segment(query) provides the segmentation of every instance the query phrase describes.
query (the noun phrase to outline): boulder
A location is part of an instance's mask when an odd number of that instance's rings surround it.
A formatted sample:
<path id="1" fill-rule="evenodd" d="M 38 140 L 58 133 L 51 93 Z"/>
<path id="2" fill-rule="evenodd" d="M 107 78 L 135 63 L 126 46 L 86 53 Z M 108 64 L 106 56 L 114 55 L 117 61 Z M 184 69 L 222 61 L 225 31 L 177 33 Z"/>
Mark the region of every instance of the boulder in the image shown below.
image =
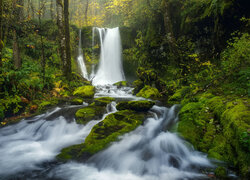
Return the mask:
<path id="1" fill-rule="evenodd" d="M 109 97 L 99 97 L 101 98 L 97 98 L 95 99 L 93 104 L 91 105 L 101 106 L 105 106 L 113 101 L 115 101 L 115 98 Z"/>
<path id="2" fill-rule="evenodd" d="M 71 105 L 82 105 L 83 103 L 83 99 L 79 98 L 75 98 L 71 100 Z"/>
<path id="3" fill-rule="evenodd" d="M 128 82 L 126 81 L 122 81 L 112 84 L 116 86 L 119 88 L 128 86 Z"/>
<path id="4" fill-rule="evenodd" d="M 150 86 L 146 85 L 144 88 L 139 91 L 140 92 L 135 95 L 138 97 L 143 97 L 149 99 L 157 99 L 161 97 L 161 95 L 157 89 Z"/>
<path id="5" fill-rule="evenodd" d="M 76 122 L 79 124 L 85 124 L 92 120 L 94 120 L 101 119 L 103 115 L 106 111 L 106 107 L 90 105 L 90 106 L 85 107 L 78 110 L 75 115 L 76 119 Z"/>
<path id="6" fill-rule="evenodd" d="M 73 159 L 82 161 L 86 160 L 96 153 L 109 146 L 111 142 L 118 140 L 118 137 L 133 130 L 137 127 L 142 124 L 145 118 L 145 114 L 129 110 L 122 110 L 124 111 L 119 111 L 115 113 L 110 114 L 101 122 L 100 122 L 93 127 L 90 133 L 86 138 L 84 143 L 76 145 L 71 146 L 63 149 L 57 157 L 60 160 L 71 160 Z"/>
<path id="7" fill-rule="evenodd" d="M 74 96 L 76 96 L 84 98 L 93 98 L 95 93 L 95 87 L 90 85 L 86 85 L 88 86 L 83 86 L 76 89 L 73 93 Z"/>
<path id="8" fill-rule="evenodd" d="M 140 101 L 125 101 L 118 103 L 116 107 L 118 111 L 119 110 L 132 110 L 140 112 L 145 112 L 149 110 L 154 104 L 155 106 L 155 102 L 151 101 L 144 100 Z"/>

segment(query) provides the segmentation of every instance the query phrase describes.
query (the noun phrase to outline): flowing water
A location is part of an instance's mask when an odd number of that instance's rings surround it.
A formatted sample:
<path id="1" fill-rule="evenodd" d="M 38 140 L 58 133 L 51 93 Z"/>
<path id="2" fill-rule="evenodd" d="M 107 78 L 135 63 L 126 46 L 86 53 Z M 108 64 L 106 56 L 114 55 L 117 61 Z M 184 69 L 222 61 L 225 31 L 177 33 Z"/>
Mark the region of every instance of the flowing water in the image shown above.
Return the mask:
<path id="1" fill-rule="evenodd" d="M 81 46 L 82 41 L 81 30 L 79 30 L 79 41 L 78 50 L 78 54 L 77 61 L 79 65 L 82 77 L 85 77 L 83 78 L 88 79 L 88 74 L 85 63 L 84 62 L 84 58 L 82 48 L 82 44 Z"/>
<path id="2" fill-rule="evenodd" d="M 74 117 L 75 112 L 82 107 L 87 106 L 87 104 L 76 106 L 66 106 L 58 107 L 38 116 L 23 120 L 16 124 L 5 127 L 0 129 L 0 179 L 7 180 L 37 179 L 42 180 L 111 180 L 160 180 L 207 179 L 207 175 L 200 173 L 213 166 L 204 154 L 194 150 L 191 145 L 181 138 L 175 133 L 171 131 L 172 127 L 176 125 L 178 118 L 177 114 L 179 109 L 177 105 L 169 108 L 154 105 L 149 112 L 145 122 L 135 130 L 120 137 L 118 141 L 113 143 L 106 149 L 98 153 L 92 157 L 86 162 L 56 162 L 56 155 L 59 154 L 61 149 L 76 144 L 82 143 L 89 133 L 94 125 L 101 121 L 110 113 L 116 112 L 116 102 L 111 102 L 107 107 L 107 113 L 103 115 L 102 119 L 94 119 L 85 125 L 76 124 Z M 128 87 L 123 87 L 119 88 L 110 84 L 124 79 L 121 63 L 120 52 L 119 38 L 119 28 L 105 29 L 97 28 L 99 33 L 101 44 L 101 60 L 99 68 L 92 82 L 96 85 L 96 92 L 95 97 L 115 97 L 116 100 L 134 100 L 143 99 L 132 95 L 132 88 Z M 119 51 L 115 53 L 111 51 Z"/>
<path id="3" fill-rule="evenodd" d="M 211 168 L 211 164 L 204 154 L 196 151 L 176 134 L 170 131 L 171 128 L 178 120 L 177 114 L 178 110 L 178 106 L 174 106 L 170 108 L 155 106 L 150 110 L 150 115 L 143 125 L 139 126 L 136 130 L 121 137 L 119 142 L 114 142 L 110 147 L 94 156 L 87 162 L 81 163 L 77 162 L 59 163 L 55 163 L 55 156 L 59 153 L 62 148 L 75 144 L 82 143 L 94 125 L 101 121 L 108 114 L 104 114 L 103 118 L 99 120 L 94 120 L 85 125 L 79 125 L 74 122 L 74 112 L 85 105 L 80 106 L 72 106 L 58 107 L 51 111 L 28 120 L 24 120 L 17 124 L 5 127 L 0 129 L 0 179 L 69 179 L 76 180 L 80 179 L 89 180 L 107 180 L 111 178 L 115 180 L 162 180 L 197 179 L 204 179 L 207 177 L 200 173 L 200 169 Z M 107 90 L 112 89 L 112 96 L 129 99 L 138 99 L 131 94 L 131 88 L 125 88 L 121 89 L 114 86 L 98 87 L 96 97 L 106 96 L 111 92 Z M 107 108 L 108 113 L 112 113 L 116 111 L 115 107 L 116 103 L 112 102 Z"/>
<path id="4" fill-rule="evenodd" d="M 122 60 L 121 51 L 122 53 L 121 40 L 120 36 L 119 27 L 111 29 L 107 28 L 106 29 L 102 28 L 96 28 L 98 31 L 100 39 L 100 46 L 101 50 L 99 66 L 96 74 L 92 81 L 94 85 L 101 85 L 112 84 L 121 81 L 125 80 L 125 78 L 122 65 Z"/>

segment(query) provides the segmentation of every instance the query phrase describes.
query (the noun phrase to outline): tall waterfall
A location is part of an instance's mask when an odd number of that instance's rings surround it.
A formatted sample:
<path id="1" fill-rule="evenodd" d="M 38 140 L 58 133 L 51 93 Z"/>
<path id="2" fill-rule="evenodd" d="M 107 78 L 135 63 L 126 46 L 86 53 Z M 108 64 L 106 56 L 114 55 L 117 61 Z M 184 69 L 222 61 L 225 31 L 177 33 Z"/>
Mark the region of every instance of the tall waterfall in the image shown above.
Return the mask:
<path id="1" fill-rule="evenodd" d="M 118 27 L 113 29 L 95 28 L 98 30 L 100 39 L 100 46 L 101 50 L 99 66 L 98 70 L 94 78 L 93 79 L 93 83 L 94 85 L 98 85 L 113 84 L 113 83 L 125 80 L 124 72 L 123 71 L 122 62 L 121 51 L 122 51 L 120 34 L 119 29 Z"/>
<path id="2" fill-rule="evenodd" d="M 88 79 L 88 74 L 84 61 L 83 53 L 82 49 L 81 40 L 82 40 L 81 35 L 81 28 L 79 31 L 79 42 L 78 51 L 78 55 L 77 60 L 80 67 L 82 77 L 85 77 L 83 78 Z"/>

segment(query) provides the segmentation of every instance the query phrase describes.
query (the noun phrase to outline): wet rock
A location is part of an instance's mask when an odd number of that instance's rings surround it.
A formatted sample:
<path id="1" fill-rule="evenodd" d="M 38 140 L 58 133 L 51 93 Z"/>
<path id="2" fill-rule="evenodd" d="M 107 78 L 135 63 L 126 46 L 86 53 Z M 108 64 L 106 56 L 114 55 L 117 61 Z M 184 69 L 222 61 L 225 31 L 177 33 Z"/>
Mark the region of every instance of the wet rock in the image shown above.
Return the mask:
<path id="1" fill-rule="evenodd" d="M 141 112 L 145 112 L 147 111 L 155 105 L 155 102 L 151 101 L 143 100 L 141 101 L 127 101 L 119 102 L 116 107 L 118 111 L 119 110 L 132 110 L 140 112 L 141 110 Z"/>
<path id="2" fill-rule="evenodd" d="M 157 89 L 147 85 L 142 89 L 141 89 L 139 93 L 136 94 L 137 97 L 143 97 L 149 99 L 157 99 L 161 97 L 161 95 Z"/>
<path id="3" fill-rule="evenodd" d="M 86 86 L 83 86 L 76 89 L 73 93 L 74 96 L 76 96 L 84 98 L 93 98 L 95 93 L 95 87 L 90 85 Z"/>
<path id="4" fill-rule="evenodd" d="M 75 98 L 71 100 L 70 104 L 73 105 L 82 105 L 83 103 L 83 99 L 77 98 Z"/>
<path id="5" fill-rule="evenodd" d="M 128 82 L 126 81 L 122 81 L 112 84 L 116 86 L 119 88 L 128 86 Z"/>
<path id="6" fill-rule="evenodd" d="M 115 101 L 115 98 L 109 97 L 99 97 L 101 98 L 97 98 L 95 99 L 93 104 L 91 105 L 101 106 L 105 106 L 113 101 Z"/>
<path id="7" fill-rule="evenodd" d="M 118 140 L 118 136 L 120 136 L 133 130 L 137 127 L 142 124 L 145 118 L 145 114 L 129 110 L 122 110 L 124 111 L 119 111 L 115 113 L 110 114 L 101 122 L 95 125 L 92 129 L 90 133 L 86 138 L 84 143 L 77 145 L 71 146 L 63 149 L 57 157 L 58 159 L 63 161 L 65 160 L 69 160 L 73 159 L 78 160 L 85 160 L 89 158 L 94 154 L 102 150 L 108 146 L 112 142 Z"/>
<path id="8" fill-rule="evenodd" d="M 96 120 L 101 119 L 103 115 L 106 111 L 106 107 L 100 106 L 96 106 L 92 105 L 90 106 L 89 106 L 82 108 L 77 111 L 75 115 L 76 119 L 76 122 L 79 124 L 85 124 L 92 120 Z"/>

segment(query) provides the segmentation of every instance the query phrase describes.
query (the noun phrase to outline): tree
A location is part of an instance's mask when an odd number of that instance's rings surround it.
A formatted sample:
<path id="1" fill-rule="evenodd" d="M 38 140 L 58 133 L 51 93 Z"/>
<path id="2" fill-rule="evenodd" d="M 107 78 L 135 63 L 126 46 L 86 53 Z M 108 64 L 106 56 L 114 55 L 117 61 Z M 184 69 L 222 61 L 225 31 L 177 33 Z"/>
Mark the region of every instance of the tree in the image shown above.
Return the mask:
<path id="1" fill-rule="evenodd" d="M 14 19 L 13 21 L 14 25 L 13 32 L 13 54 L 14 66 L 17 70 L 18 69 L 21 67 L 21 61 L 19 45 L 18 39 L 18 35 L 17 30 L 16 30 L 19 24 L 23 19 L 23 6 L 19 5 L 22 4 L 23 4 L 23 0 L 13 0 L 13 11 Z"/>
<path id="2" fill-rule="evenodd" d="M 69 81 L 71 78 L 71 54 L 70 43 L 70 39 L 69 22 L 69 2 L 68 0 L 64 0 L 64 15 L 65 31 L 66 48 L 66 59 L 63 69 L 64 74 L 67 78 Z"/>
<path id="3" fill-rule="evenodd" d="M 2 66 L 2 50 L 3 46 L 2 33 L 2 22 L 3 8 L 3 4 L 2 0 L 0 0 L 0 69 Z M 1 68 L 0 70 L 1 72 Z"/>

